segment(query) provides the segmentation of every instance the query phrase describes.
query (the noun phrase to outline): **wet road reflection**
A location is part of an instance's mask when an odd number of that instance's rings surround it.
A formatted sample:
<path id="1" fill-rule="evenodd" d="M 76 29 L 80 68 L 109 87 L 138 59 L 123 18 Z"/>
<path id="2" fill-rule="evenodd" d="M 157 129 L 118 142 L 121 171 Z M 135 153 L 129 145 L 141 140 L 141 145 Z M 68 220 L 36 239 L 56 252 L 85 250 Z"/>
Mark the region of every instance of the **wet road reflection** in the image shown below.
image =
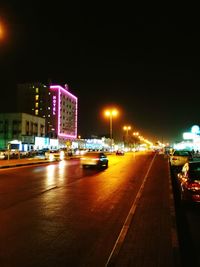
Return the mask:
<path id="1" fill-rule="evenodd" d="M 142 155 L 135 156 L 131 154 L 120 158 L 115 156 L 111 157 L 108 169 L 100 171 L 93 169 L 82 169 L 79 160 L 63 161 L 42 166 L 22 168 L 0 172 L 0 211 L 1 217 L 0 228 L 6 230 L 2 236 L 0 246 L 3 257 L 3 262 L 9 266 L 81 266 L 81 262 L 85 262 L 85 266 L 94 266 L 94 262 L 98 258 L 100 264 L 105 261 L 126 217 L 138 189 L 142 183 L 143 175 L 148 167 L 148 164 L 151 160 L 151 155 Z"/>

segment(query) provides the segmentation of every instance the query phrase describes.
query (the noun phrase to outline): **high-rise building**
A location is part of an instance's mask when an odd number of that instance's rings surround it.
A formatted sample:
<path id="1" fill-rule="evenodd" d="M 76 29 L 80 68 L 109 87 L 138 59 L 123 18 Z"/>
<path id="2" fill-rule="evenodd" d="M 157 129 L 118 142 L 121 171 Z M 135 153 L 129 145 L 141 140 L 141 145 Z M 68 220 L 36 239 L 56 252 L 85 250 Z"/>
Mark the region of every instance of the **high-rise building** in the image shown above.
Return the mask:
<path id="1" fill-rule="evenodd" d="M 72 94 L 68 91 L 68 87 L 66 84 L 64 88 L 58 85 L 51 85 L 50 87 L 51 105 L 51 124 L 53 127 L 51 130 L 52 132 L 55 131 L 59 139 L 68 140 L 75 139 L 77 136 L 77 122 L 78 108 L 77 103 L 78 105 L 78 99 Z"/>
<path id="2" fill-rule="evenodd" d="M 30 83 L 26 84 L 19 84 L 18 89 L 17 100 L 18 112 L 24 112 L 44 118 L 46 122 L 46 126 L 45 130 L 46 136 L 53 138 L 57 138 L 61 141 L 71 140 L 76 138 L 77 134 L 77 129 L 78 101 L 77 97 L 72 94 L 69 90 L 68 86 L 63 87 L 59 85 L 53 85 L 47 86 L 41 83 Z"/>
<path id="3" fill-rule="evenodd" d="M 51 104 L 50 101 L 50 97 L 49 90 L 47 86 L 41 83 L 25 83 L 23 84 L 19 84 L 17 90 L 17 103 L 18 111 L 20 112 L 24 112 L 37 116 L 41 117 L 46 118 L 50 115 L 50 110 L 49 108 Z"/>

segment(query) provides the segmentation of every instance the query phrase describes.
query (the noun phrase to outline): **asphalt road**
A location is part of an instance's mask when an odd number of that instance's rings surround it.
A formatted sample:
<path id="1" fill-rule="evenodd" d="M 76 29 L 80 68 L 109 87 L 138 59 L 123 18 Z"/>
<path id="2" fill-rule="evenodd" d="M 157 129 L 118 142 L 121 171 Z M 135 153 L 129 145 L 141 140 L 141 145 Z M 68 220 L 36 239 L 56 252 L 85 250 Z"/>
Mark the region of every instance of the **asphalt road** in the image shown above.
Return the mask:
<path id="1" fill-rule="evenodd" d="M 24 267 L 35 266 L 49 267 L 58 266 L 105 266 L 110 256 L 116 241 L 144 180 L 154 157 L 151 153 L 139 153 L 137 154 L 127 154 L 124 156 L 109 156 L 109 165 L 108 169 L 100 171 L 93 169 L 82 169 L 78 160 L 70 160 L 46 165 L 21 167 L 9 169 L 0 169 L 0 241 L 0 266 Z"/>

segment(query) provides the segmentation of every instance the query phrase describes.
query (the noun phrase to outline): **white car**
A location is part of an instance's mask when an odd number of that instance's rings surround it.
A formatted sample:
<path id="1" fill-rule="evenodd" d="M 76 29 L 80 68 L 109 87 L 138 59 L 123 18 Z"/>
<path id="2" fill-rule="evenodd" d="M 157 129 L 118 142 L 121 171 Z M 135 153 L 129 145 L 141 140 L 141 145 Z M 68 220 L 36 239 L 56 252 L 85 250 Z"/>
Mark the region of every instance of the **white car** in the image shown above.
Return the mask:
<path id="1" fill-rule="evenodd" d="M 192 153 L 190 151 L 180 150 L 175 150 L 171 156 L 170 155 L 169 160 L 171 167 L 181 167 L 187 162 L 192 159 Z"/>
<path id="2" fill-rule="evenodd" d="M 103 168 L 108 168 L 108 159 L 106 155 L 102 152 L 87 152 L 81 157 L 80 161 L 83 168 L 91 166 L 89 167 L 92 167 Z"/>
<path id="3" fill-rule="evenodd" d="M 6 157 L 6 152 L 8 151 L 4 150 L 0 150 L 0 159 L 5 159 Z"/>

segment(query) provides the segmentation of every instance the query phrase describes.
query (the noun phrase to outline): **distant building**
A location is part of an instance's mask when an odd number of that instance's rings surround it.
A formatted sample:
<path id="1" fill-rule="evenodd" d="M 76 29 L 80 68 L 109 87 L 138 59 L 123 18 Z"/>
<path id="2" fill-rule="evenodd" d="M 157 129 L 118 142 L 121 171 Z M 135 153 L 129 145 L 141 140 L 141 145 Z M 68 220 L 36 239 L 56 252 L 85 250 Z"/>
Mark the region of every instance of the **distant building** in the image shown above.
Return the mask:
<path id="1" fill-rule="evenodd" d="M 32 115 L 25 113 L 0 113 L 0 148 L 2 149 L 7 148 L 8 143 L 14 140 L 17 140 L 28 147 L 27 151 L 28 149 L 29 151 L 34 144 L 35 142 L 35 137 L 44 137 L 45 135 L 45 119 L 37 116 Z"/>
<path id="2" fill-rule="evenodd" d="M 46 126 L 45 131 L 47 137 L 54 138 L 58 138 L 60 143 L 65 143 L 66 141 L 70 141 L 76 138 L 77 134 L 77 130 L 78 100 L 73 94 L 69 92 L 68 86 L 63 87 L 59 85 L 55 85 L 47 86 L 41 83 L 29 83 L 25 84 L 19 84 L 18 86 L 17 101 L 18 111 L 28 113 L 37 116 L 45 118 L 46 122 Z"/>

